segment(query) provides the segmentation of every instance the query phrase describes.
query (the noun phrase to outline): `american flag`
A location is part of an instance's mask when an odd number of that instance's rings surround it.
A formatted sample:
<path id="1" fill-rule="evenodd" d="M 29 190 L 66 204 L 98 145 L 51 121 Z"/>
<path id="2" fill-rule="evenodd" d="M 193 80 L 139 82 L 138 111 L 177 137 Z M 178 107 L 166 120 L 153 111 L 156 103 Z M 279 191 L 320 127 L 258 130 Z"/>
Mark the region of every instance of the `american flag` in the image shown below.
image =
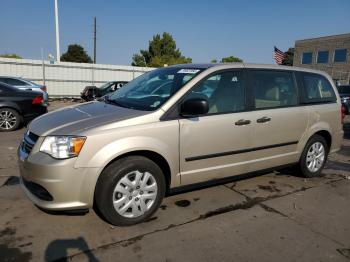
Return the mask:
<path id="1" fill-rule="evenodd" d="M 281 65 L 283 60 L 285 56 L 285 53 L 280 50 L 276 47 L 274 47 L 274 56 L 275 62 L 279 65 Z"/>

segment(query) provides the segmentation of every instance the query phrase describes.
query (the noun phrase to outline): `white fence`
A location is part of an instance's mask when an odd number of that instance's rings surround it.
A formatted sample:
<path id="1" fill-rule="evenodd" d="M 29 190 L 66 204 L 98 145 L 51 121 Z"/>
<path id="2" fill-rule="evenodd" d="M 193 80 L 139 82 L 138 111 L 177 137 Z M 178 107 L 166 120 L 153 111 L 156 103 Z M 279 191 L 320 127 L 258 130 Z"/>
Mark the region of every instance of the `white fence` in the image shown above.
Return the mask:
<path id="1" fill-rule="evenodd" d="M 113 65 L 77 63 L 63 62 L 55 62 L 52 64 L 48 61 L 44 61 L 44 67 L 41 60 L 17 59 L 0 58 L 0 76 L 11 76 L 22 77 L 40 84 L 44 84 L 44 77 L 48 92 L 51 97 L 72 97 L 79 96 L 83 88 L 88 85 L 96 85 L 98 86 L 109 81 L 129 81 L 145 72 L 152 70 L 154 68 Z"/>

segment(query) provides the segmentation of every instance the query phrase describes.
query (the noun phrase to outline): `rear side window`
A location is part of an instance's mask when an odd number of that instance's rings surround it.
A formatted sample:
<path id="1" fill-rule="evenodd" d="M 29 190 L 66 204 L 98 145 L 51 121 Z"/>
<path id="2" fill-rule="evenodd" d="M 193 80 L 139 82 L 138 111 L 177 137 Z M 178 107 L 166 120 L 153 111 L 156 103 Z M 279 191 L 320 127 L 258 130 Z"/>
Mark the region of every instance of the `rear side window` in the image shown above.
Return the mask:
<path id="1" fill-rule="evenodd" d="M 336 101 L 336 97 L 332 86 L 326 78 L 321 75 L 309 73 L 302 73 L 302 77 L 304 88 L 304 103 L 323 102 L 331 102 Z"/>
<path id="2" fill-rule="evenodd" d="M 7 84 L 14 86 L 27 86 L 28 84 L 22 81 L 18 80 L 19 79 L 6 78 L 5 80 Z"/>
<path id="3" fill-rule="evenodd" d="M 297 105 L 298 101 L 297 89 L 294 82 L 293 73 L 289 72 L 277 71 L 271 71 L 266 70 L 262 71 L 252 71 L 251 74 L 252 80 L 252 84 L 253 102 L 256 109 L 272 108 L 279 107 L 284 107 Z"/>

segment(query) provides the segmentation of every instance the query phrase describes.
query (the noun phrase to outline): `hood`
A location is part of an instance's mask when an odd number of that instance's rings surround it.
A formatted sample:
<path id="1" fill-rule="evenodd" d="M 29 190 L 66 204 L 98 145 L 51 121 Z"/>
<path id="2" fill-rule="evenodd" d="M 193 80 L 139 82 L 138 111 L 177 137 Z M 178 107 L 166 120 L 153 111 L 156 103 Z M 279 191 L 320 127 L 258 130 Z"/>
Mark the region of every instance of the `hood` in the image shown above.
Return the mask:
<path id="1" fill-rule="evenodd" d="M 40 136 L 53 135 L 78 135 L 81 131 L 98 126 L 102 126 L 102 125 L 116 122 L 127 119 L 144 115 L 151 112 L 146 111 L 142 111 L 124 108 L 102 102 L 88 102 L 90 103 L 80 104 L 75 106 L 67 107 L 48 113 L 32 121 L 28 129 L 35 134 Z"/>

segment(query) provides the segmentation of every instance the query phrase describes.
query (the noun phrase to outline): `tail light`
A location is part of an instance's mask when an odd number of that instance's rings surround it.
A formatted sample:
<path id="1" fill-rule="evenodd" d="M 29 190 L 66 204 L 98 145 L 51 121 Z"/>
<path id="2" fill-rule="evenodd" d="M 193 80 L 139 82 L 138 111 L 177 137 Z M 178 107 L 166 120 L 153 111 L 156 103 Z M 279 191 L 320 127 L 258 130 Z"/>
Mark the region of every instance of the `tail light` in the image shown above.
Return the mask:
<path id="1" fill-rule="evenodd" d="M 43 103 L 43 96 L 41 95 L 36 96 L 32 101 L 33 106 L 34 105 L 41 104 Z"/>
<path id="2" fill-rule="evenodd" d="M 47 92 L 47 87 L 45 86 L 43 86 L 39 88 L 44 92 Z"/>
<path id="3" fill-rule="evenodd" d="M 344 124 L 345 114 L 345 108 L 342 104 L 340 111 L 341 115 L 341 123 Z"/>

